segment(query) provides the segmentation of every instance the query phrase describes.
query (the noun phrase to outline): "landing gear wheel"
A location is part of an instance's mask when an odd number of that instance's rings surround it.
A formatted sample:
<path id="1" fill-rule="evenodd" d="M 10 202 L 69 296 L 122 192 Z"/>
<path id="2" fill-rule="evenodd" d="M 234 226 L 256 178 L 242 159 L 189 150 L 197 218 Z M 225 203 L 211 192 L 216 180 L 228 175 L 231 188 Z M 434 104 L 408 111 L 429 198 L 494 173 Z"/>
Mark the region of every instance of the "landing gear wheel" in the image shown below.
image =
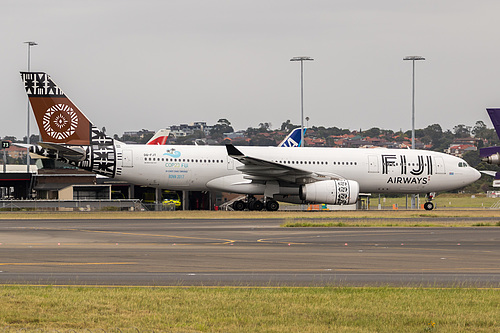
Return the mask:
<path id="1" fill-rule="evenodd" d="M 264 208 L 264 204 L 259 200 L 256 200 L 249 202 L 249 210 L 258 211 L 262 210 Z"/>
<path id="2" fill-rule="evenodd" d="M 431 202 L 426 202 L 424 205 L 424 209 L 427 210 L 433 210 L 434 206 L 435 205 Z"/>
<path id="3" fill-rule="evenodd" d="M 245 202 L 241 200 L 240 200 L 233 202 L 232 207 L 235 211 L 243 211 L 245 208 Z"/>
<path id="4" fill-rule="evenodd" d="M 279 205 L 277 201 L 273 200 L 268 200 L 266 203 L 266 210 L 271 211 L 277 211 L 279 209 Z"/>

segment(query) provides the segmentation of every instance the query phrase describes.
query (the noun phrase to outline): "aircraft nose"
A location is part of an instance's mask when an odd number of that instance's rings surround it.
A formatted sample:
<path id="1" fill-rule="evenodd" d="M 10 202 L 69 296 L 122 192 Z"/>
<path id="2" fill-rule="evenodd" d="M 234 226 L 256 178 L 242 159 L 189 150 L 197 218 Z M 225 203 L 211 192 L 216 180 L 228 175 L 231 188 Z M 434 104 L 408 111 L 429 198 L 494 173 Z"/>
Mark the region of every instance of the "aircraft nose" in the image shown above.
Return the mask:
<path id="1" fill-rule="evenodd" d="M 481 173 L 477 170 L 475 168 L 471 168 L 472 174 L 471 172 L 472 178 L 472 182 L 476 181 L 481 177 Z"/>

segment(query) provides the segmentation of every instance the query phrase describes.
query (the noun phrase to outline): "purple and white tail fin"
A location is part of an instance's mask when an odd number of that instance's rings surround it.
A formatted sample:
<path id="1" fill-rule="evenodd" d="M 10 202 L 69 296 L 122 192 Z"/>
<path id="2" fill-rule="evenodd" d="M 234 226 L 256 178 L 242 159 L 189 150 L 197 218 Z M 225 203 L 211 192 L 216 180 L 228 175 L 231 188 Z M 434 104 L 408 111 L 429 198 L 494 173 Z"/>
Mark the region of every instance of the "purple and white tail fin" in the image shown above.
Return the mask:
<path id="1" fill-rule="evenodd" d="M 480 149 L 480 156 L 485 163 L 500 165 L 500 146 L 494 147 L 488 147 Z M 488 108 L 487 111 L 499 138 L 500 138 L 500 108 Z M 500 176 L 497 171 L 497 177 Z"/>

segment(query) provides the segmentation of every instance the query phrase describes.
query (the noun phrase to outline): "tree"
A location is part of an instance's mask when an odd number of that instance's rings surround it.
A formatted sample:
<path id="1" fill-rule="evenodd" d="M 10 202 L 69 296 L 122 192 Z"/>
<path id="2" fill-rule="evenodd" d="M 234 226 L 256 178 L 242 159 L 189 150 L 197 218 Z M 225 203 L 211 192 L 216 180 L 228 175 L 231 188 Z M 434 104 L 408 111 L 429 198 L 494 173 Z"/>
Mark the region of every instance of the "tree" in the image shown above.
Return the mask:
<path id="1" fill-rule="evenodd" d="M 36 135 L 32 134 L 31 136 L 30 134 L 30 142 L 31 144 L 35 144 L 39 142 L 40 141 L 39 136 L 40 135 Z"/>
<path id="2" fill-rule="evenodd" d="M 292 124 L 290 120 L 286 120 L 286 122 L 283 122 L 281 125 L 280 130 L 283 131 L 289 132 L 293 130 L 295 128 L 300 126 Z"/>
<path id="3" fill-rule="evenodd" d="M 265 137 L 260 136 L 256 136 L 251 139 L 250 144 L 252 146 L 275 146 L 276 144 L 276 143 L 273 139 Z"/>
<path id="4" fill-rule="evenodd" d="M 230 126 L 231 124 L 231 123 L 228 119 L 224 118 L 222 118 L 218 120 L 217 123 L 223 125 Z"/>
<path id="5" fill-rule="evenodd" d="M 17 142 L 17 138 L 14 136 L 6 136 L 2 139 L 6 141 Z"/>
<path id="6" fill-rule="evenodd" d="M 229 133 L 234 132 L 234 130 L 232 126 L 230 126 L 231 124 L 226 118 L 222 118 L 218 120 L 217 124 L 213 126 L 213 127 L 210 131 L 210 135 L 212 139 L 221 139 L 224 137 L 224 133 Z"/>
<path id="7" fill-rule="evenodd" d="M 205 136 L 204 132 L 199 130 L 194 130 L 193 134 L 182 137 L 177 138 L 176 140 L 176 144 L 183 145 L 192 145 L 196 143 L 203 145 L 205 144 L 201 139 L 205 138 Z"/>
<path id="8" fill-rule="evenodd" d="M 374 127 L 368 130 L 363 132 L 364 137 L 365 136 L 374 138 L 379 136 L 381 133 L 381 132 L 380 128 Z"/>
<path id="9" fill-rule="evenodd" d="M 259 126 L 259 131 L 262 132 L 268 132 L 271 128 L 272 124 L 270 122 L 266 122 L 264 123 L 260 123 Z"/>
<path id="10" fill-rule="evenodd" d="M 477 121 L 471 132 L 471 134 L 477 137 L 481 137 L 480 135 L 487 127 L 485 123 L 483 121 L 479 120 L 480 121 Z"/>
<path id="11" fill-rule="evenodd" d="M 470 137 L 471 128 L 472 127 L 461 124 L 459 125 L 458 125 L 453 128 L 453 132 L 457 138 L 463 138 Z"/>
<path id="12" fill-rule="evenodd" d="M 498 136 L 495 130 L 487 128 L 485 123 L 482 121 L 477 121 L 474 127 L 471 132 L 475 137 L 481 139 L 486 140 L 492 145 L 494 145 L 500 143 L 498 139 Z"/>
<path id="13" fill-rule="evenodd" d="M 463 154 L 463 158 L 470 166 L 475 167 L 476 167 L 482 162 L 480 157 L 479 156 L 479 152 L 477 151 L 467 151 Z"/>

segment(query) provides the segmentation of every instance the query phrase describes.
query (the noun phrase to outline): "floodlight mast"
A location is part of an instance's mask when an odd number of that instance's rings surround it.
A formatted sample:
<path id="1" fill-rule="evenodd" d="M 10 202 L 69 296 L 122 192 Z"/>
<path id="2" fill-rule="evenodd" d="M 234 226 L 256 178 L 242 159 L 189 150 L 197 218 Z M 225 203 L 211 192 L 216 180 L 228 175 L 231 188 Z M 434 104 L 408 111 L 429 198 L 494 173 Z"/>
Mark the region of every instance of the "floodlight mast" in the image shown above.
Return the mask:
<path id="1" fill-rule="evenodd" d="M 411 140 L 412 144 L 412 149 L 415 149 L 415 61 L 424 60 L 425 60 L 425 58 L 421 56 L 407 56 L 402 59 L 412 61 L 412 136 Z M 416 203 L 415 194 L 412 194 L 411 199 L 411 208 L 414 209 L 416 208 Z"/>
<path id="2" fill-rule="evenodd" d="M 28 100 L 27 115 L 27 144 L 29 147 L 30 141 L 30 104 Z M 26 41 L 25 44 L 27 44 L 28 48 L 28 72 L 30 72 L 30 51 L 32 46 L 34 46 L 39 45 L 35 42 L 31 41 Z M 27 173 L 31 172 L 30 171 L 30 166 L 31 162 L 30 161 L 29 148 L 27 148 Z"/>
<path id="3" fill-rule="evenodd" d="M 303 62 L 306 61 L 313 61 L 314 59 L 310 57 L 306 56 L 297 56 L 299 57 L 294 57 L 289 60 L 292 61 L 300 61 L 301 67 L 300 65 L 301 71 L 301 138 L 300 147 L 303 147 L 305 142 L 304 141 L 304 113 L 303 92 Z"/>
<path id="4" fill-rule="evenodd" d="M 407 56 L 402 59 L 404 60 L 408 60 L 412 61 L 412 149 L 415 149 L 415 61 L 424 60 L 425 60 L 425 58 L 421 56 Z"/>

